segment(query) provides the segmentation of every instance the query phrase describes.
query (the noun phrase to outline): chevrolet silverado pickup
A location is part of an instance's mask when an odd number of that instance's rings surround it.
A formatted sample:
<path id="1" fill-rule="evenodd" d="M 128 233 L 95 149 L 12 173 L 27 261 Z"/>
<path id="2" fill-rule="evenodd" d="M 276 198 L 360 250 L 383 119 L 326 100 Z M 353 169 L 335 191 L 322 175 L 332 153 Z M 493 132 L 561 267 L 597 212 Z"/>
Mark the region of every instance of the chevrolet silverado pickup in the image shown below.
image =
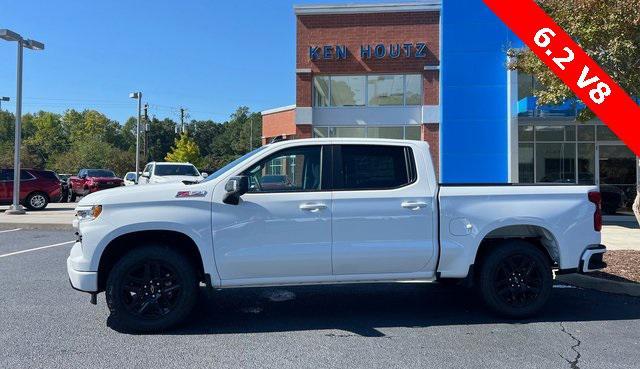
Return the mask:
<path id="1" fill-rule="evenodd" d="M 530 316 L 542 310 L 552 291 L 553 273 L 585 273 L 605 267 L 602 259 L 600 195 L 596 186 L 558 185 L 438 185 L 427 142 L 371 139 L 307 139 L 280 142 L 263 146 L 226 165 L 199 183 L 189 182 L 127 187 L 90 194 L 79 201 L 74 227 L 78 238 L 66 263 L 72 288 L 90 293 L 92 303 L 96 303 L 96 294 L 104 291 L 113 319 L 128 330 L 149 331 L 165 329 L 183 320 L 195 305 L 200 283 L 215 289 L 243 287 L 402 281 L 445 282 L 460 281 L 477 288 L 485 304 L 501 315 L 518 318 Z"/>

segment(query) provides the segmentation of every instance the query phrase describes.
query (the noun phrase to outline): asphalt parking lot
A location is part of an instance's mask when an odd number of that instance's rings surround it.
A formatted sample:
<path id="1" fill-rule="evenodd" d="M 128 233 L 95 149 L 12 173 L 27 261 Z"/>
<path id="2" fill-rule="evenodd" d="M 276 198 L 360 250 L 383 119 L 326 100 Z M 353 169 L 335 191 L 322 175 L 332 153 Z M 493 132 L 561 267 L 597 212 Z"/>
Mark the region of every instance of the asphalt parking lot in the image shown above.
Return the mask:
<path id="1" fill-rule="evenodd" d="M 74 235 L 69 231 L 17 230 L 5 227 L 0 230 L 0 368 L 105 368 L 160 367 L 164 368 L 209 367 L 282 367 L 425 368 L 638 368 L 640 356 L 640 299 L 561 286 L 554 288 L 552 300 L 544 314 L 531 321 L 508 321 L 495 317 L 480 305 L 471 293 L 461 288 L 447 288 L 431 284 L 390 284 L 231 290 L 203 293 L 197 310 L 185 326 L 163 334 L 135 335 L 118 332 L 110 327 L 104 296 L 100 294 L 97 306 L 89 305 L 89 296 L 71 289 L 66 276 L 65 261 Z"/>

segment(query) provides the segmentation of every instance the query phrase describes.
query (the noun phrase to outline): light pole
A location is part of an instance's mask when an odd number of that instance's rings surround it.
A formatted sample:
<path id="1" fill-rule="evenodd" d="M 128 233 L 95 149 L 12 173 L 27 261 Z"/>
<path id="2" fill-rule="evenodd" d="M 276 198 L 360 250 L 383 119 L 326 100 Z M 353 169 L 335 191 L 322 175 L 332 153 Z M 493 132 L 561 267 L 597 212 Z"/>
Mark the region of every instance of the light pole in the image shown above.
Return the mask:
<path id="1" fill-rule="evenodd" d="M 11 207 L 4 213 L 12 215 L 24 214 L 25 212 L 20 203 L 20 158 L 21 136 L 21 121 L 22 99 L 22 77 L 23 55 L 23 47 L 33 50 L 44 50 L 44 44 L 35 40 L 25 39 L 15 32 L 5 29 L 0 29 L 0 38 L 9 41 L 16 41 L 18 45 L 17 54 L 17 79 L 16 100 L 15 123 L 14 161 L 13 200 Z"/>
<path id="2" fill-rule="evenodd" d="M 249 119 L 250 129 L 250 151 L 253 151 L 253 123 L 251 119 Z"/>
<path id="3" fill-rule="evenodd" d="M 139 152 L 140 154 L 139 146 L 140 142 L 139 141 L 140 130 L 141 114 L 141 107 L 142 92 L 134 92 L 129 94 L 129 98 L 137 99 L 138 103 L 138 113 L 137 117 L 136 136 L 136 153 L 135 157 L 136 163 L 135 162 L 136 183 L 138 183 L 139 177 Z"/>
<path id="4" fill-rule="evenodd" d="M 1 102 L 3 101 L 8 102 L 6 101 L 10 101 L 10 98 L 8 97 L 0 97 L 0 111 L 2 110 L 1 107 Z"/>

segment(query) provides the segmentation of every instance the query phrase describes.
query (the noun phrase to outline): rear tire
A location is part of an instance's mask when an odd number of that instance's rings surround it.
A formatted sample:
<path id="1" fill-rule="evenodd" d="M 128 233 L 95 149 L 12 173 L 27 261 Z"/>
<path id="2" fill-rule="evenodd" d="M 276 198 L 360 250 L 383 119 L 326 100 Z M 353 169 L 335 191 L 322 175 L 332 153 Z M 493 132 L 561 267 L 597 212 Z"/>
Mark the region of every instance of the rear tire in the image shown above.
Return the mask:
<path id="1" fill-rule="evenodd" d="M 106 286 L 106 301 L 116 325 L 124 330 L 146 332 L 157 332 L 173 327 L 182 321 L 190 314 L 197 300 L 198 282 L 195 270 L 187 258 L 183 255 L 168 247 L 162 246 L 143 246 L 128 253 L 119 260 L 108 275 Z"/>
<path id="2" fill-rule="evenodd" d="M 520 240 L 508 240 L 492 249 L 484 258 L 480 266 L 478 283 L 479 291 L 485 303 L 493 310 L 499 314 L 511 318 L 526 318 L 539 312 L 547 302 L 551 294 L 553 282 L 551 264 L 547 256 L 534 245 L 528 242 Z"/>
<path id="3" fill-rule="evenodd" d="M 29 194 L 25 200 L 25 206 L 30 210 L 37 211 L 45 209 L 49 203 L 49 199 L 48 195 L 42 192 L 34 192 Z"/>

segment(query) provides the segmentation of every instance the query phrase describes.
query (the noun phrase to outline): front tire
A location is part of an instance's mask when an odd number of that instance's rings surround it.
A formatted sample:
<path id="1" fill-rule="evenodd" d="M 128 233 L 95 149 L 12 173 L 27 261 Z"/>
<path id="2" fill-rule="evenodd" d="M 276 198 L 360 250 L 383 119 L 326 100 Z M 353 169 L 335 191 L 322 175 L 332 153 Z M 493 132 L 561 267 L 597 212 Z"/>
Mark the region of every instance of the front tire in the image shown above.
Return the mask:
<path id="1" fill-rule="evenodd" d="M 161 331 L 172 327 L 184 320 L 190 313 L 194 306 L 197 298 L 198 282 L 194 268 L 185 256 L 167 247 L 161 246 L 144 246 L 128 253 L 119 260 L 109 274 L 106 286 L 106 300 L 112 316 L 118 326 L 126 330 L 146 332 Z"/>
<path id="2" fill-rule="evenodd" d="M 509 240 L 495 247 L 483 260 L 480 266 L 478 286 L 484 302 L 493 310 L 501 315 L 511 318 L 525 318 L 540 312 L 550 297 L 553 283 L 551 264 L 547 256 L 534 245 L 528 242 L 520 240 Z"/>
<path id="3" fill-rule="evenodd" d="M 35 192 L 30 194 L 29 194 L 25 200 L 25 206 L 30 210 L 36 211 L 45 209 L 49 203 L 49 199 L 48 195 L 42 192 Z"/>

